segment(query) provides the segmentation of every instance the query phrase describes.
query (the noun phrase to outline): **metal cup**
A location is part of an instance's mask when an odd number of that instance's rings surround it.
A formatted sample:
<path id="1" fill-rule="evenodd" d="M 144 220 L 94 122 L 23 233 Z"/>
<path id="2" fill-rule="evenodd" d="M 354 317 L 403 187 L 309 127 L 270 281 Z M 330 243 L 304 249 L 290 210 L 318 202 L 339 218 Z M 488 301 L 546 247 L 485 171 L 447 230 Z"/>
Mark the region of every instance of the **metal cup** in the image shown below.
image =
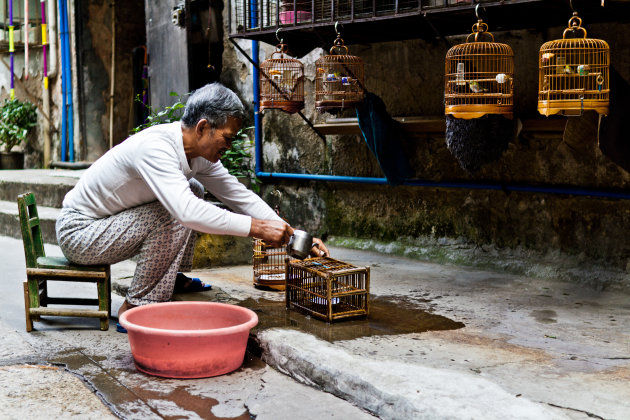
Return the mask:
<path id="1" fill-rule="evenodd" d="M 310 251 L 314 246 L 318 246 L 318 244 L 313 242 L 313 237 L 308 233 L 304 231 L 300 230 L 294 230 L 293 234 L 290 238 L 289 242 L 287 246 L 287 252 L 291 257 L 296 258 L 302 260 L 309 256 Z"/>

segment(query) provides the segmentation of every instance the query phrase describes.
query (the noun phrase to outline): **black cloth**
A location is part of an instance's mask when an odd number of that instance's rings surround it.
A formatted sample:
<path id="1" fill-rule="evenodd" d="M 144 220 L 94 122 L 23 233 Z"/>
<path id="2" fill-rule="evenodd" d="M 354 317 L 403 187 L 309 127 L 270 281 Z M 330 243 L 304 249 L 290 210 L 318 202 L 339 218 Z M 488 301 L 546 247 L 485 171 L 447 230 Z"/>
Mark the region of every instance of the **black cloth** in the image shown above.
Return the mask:
<path id="1" fill-rule="evenodd" d="M 375 94 L 367 92 L 363 102 L 356 108 L 358 123 L 368 147 L 375 156 L 390 185 L 401 185 L 403 181 L 411 176 L 412 172 L 403 148 L 401 138 L 402 131 L 398 122 L 393 119 L 387 112 L 384 102 Z"/>

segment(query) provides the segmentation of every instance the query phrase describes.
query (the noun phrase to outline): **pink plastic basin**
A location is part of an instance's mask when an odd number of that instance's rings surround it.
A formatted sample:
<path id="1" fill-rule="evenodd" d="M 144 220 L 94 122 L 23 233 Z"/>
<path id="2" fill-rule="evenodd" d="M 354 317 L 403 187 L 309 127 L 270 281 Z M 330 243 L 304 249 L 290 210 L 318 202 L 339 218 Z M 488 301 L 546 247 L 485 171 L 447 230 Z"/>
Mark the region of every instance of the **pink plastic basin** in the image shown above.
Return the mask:
<path id="1" fill-rule="evenodd" d="M 215 376 L 230 372 L 240 367 L 243 362 L 249 332 L 258 322 L 258 316 L 249 309 L 233 305 L 209 302 L 169 302 L 142 306 L 131 309 L 122 314 L 119 321 L 121 325 L 127 329 L 131 349 L 135 364 L 138 370 L 151 375 L 174 378 L 197 378 Z"/>

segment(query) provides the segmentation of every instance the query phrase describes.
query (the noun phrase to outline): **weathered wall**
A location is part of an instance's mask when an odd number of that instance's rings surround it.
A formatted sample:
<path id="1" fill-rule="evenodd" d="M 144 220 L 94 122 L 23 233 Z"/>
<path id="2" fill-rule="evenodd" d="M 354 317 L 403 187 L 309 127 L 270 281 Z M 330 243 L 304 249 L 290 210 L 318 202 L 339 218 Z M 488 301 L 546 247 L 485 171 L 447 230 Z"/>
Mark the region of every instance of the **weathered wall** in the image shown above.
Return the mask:
<path id="1" fill-rule="evenodd" d="M 591 282 L 601 288 L 611 284 L 624 287 L 630 286 L 630 240 L 626 233 L 630 228 L 630 201 L 569 195 L 498 191 L 458 188 L 399 187 L 299 181 L 266 182 L 262 193 L 269 203 L 277 205 L 292 224 L 349 245 L 394 250 L 401 253 L 436 260 L 500 266 L 525 271 L 549 257 L 550 265 L 563 266 L 569 277 L 580 277 L 576 271 L 601 264 L 617 273 Z M 624 157 L 609 153 L 616 148 L 597 146 L 597 116 L 587 112 L 583 117 L 570 117 L 565 132 L 521 132 L 498 161 L 487 164 L 472 176 L 462 169 L 446 147 L 444 135 L 408 135 L 403 140 L 403 147 L 412 165 L 415 177 L 435 181 L 479 182 L 601 189 L 629 189 L 630 174 L 614 162 L 622 162 Z M 393 116 L 443 116 L 443 76 L 445 55 L 450 46 L 463 42 L 466 35 L 448 38 L 448 42 L 415 40 L 364 45 L 350 45 L 350 52 L 365 60 L 366 88 L 380 96 Z M 298 116 L 290 116 L 278 111 L 268 111 L 264 115 L 263 170 L 269 171 L 362 176 L 384 176 L 360 136 L 328 136 L 325 142 L 311 132 Z M 511 45 L 515 53 L 515 117 L 523 119 L 542 118 L 537 111 L 537 56 L 540 45 L 549 40 L 560 38 L 564 28 L 558 27 L 542 31 L 522 31 L 494 33 L 496 40 Z M 621 86 L 630 83 L 630 40 L 622 36 L 630 29 L 629 23 L 588 26 L 590 37 L 606 39 L 611 46 L 612 66 L 621 76 Z M 322 51 L 317 49 L 303 59 L 307 74 L 305 114 L 312 120 L 322 121 L 330 115 L 317 115 L 313 108 L 313 62 Z M 251 76 L 245 77 L 244 65 L 234 53 L 225 52 L 226 68 L 240 69 L 237 80 L 245 93 L 251 89 Z M 622 144 L 628 141 L 627 130 L 622 130 L 616 142 Z M 271 51 L 266 45 L 261 60 Z"/>
<path id="2" fill-rule="evenodd" d="M 110 100 L 112 55 L 112 28 L 111 24 L 112 12 L 111 2 L 104 0 L 92 0 L 85 3 L 78 3 L 79 47 L 82 86 L 81 101 L 82 134 L 84 149 L 81 154 L 85 160 L 94 161 L 108 150 L 110 138 Z M 133 108 L 132 50 L 145 44 L 144 2 L 140 0 L 117 2 L 115 6 L 115 20 L 116 39 L 113 129 L 113 145 L 117 144 L 124 140 L 133 126 Z"/>

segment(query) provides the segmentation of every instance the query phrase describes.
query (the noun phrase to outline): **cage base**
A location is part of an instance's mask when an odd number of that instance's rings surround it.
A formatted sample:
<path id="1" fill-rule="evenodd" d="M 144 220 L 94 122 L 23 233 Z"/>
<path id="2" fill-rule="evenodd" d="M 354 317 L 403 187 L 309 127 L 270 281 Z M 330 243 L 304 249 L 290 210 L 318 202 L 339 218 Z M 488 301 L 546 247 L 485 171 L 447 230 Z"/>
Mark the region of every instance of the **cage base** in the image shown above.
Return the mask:
<path id="1" fill-rule="evenodd" d="M 585 111 L 595 111 L 602 115 L 608 115 L 609 111 L 609 101 L 593 100 L 584 100 L 583 102 L 578 100 L 552 100 L 548 101 L 538 101 L 538 109 L 539 113 L 546 116 L 555 115 L 565 115 L 569 116 L 576 115 L 580 115 Z"/>
<path id="2" fill-rule="evenodd" d="M 445 114 L 453 116 L 454 118 L 463 119 L 471 119 L 480 118 L 486 115 L 492 114 L 493 115 L 501 115 L 509 119 L 513 119 L 513 109 L 512 105 L 507 106 L 505 105 L 453 105 L 445 107 Z"/>
<path id="3" fill-rule="evenodd" d="M 299 112 L 300 110 L 304 108 L 304 101 L 295 101 L 265 100 L 260 101 L 260 110 L 262 111 L 266 109 L 279 109 L 287 113 L 291 114 Z"/>

